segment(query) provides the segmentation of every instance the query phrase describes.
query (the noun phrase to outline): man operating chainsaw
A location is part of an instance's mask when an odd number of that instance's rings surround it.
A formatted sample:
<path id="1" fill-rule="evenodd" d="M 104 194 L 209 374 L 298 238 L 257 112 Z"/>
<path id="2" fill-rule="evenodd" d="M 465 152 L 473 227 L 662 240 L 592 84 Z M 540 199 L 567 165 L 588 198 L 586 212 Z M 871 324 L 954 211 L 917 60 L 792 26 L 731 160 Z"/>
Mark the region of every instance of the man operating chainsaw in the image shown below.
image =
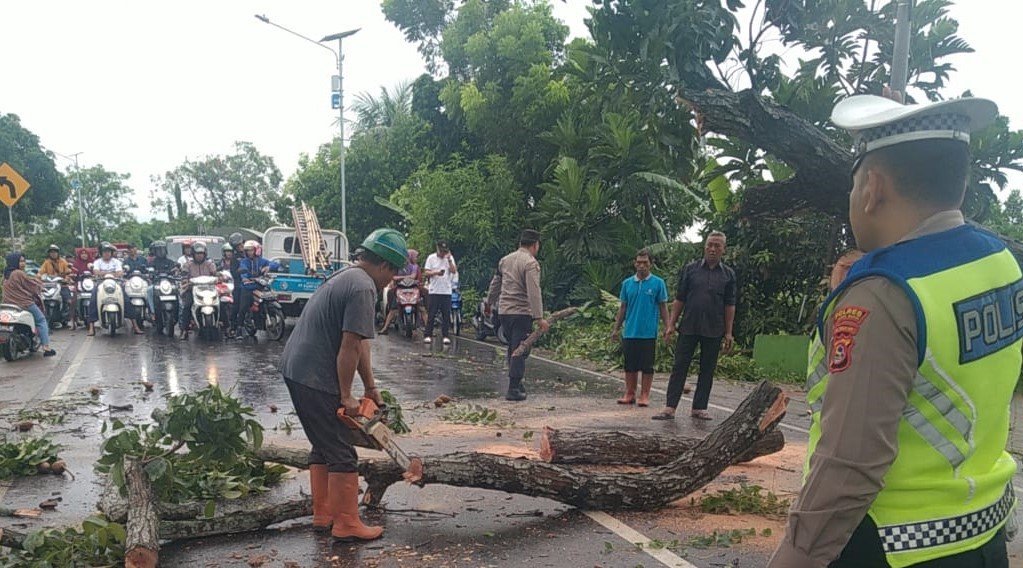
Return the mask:
<path id="1" fill-rule="evenodd" d="M 357 264 L 328 279 L 311 297 L 285 347 L 279 367 L 291 396 L 295 410 L 312 447 L 308 458 L 313 506 L 313 527 L 324 530 L 331 528 L 331 535 L 338 539 L 372 540 L 381 537 L 384 528 L 363 525 L 358 512 L 359 483 L 356 452 L 351 431 L 337 418 L 339 409 L 354 417 L 360 410 L 360 401 L 351 394 L 354 377 L 357 371 L 364 386 L 364 397 L 382 405 L 371 367 L 369 339 L 374 337 L 377 294 L 408 261 L 407 243 L 398 232 L 390 229 L 378 229 L 370 234 L 356 251 Z"/>

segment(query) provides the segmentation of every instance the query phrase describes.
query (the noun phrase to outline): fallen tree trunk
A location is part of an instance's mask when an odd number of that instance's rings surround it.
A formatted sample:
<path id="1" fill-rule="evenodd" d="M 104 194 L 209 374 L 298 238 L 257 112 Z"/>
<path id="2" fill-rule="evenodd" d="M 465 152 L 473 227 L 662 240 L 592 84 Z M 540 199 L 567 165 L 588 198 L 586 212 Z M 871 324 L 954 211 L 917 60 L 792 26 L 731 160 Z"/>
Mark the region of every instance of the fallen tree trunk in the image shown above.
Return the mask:
<path id="1" fill-rule="evenodd" d="M 541 440 L 540 458 L 549 463 L 570 464 L 657 466 L 668 464 L 698 445 L 702 439 L 654 432 L 587 431 L 561 430 L 545 427 Z M 776 429 L 767 433 L 746 452 L 737 456 L 734 463 L 743 463 L 781 450 L 784 446 L 784 435 Z"/>
<path id="2" fill-rule="evenodd" d="M 196 538 L 204 538 L 219 535 L 238 533 L 264 529 L 268 526 L 288 520 L 312 515 L 312 500 L 306 496 L 284 502 L 265 503 L 260 506 L 253 506 L 250 501 L 244 509 L 208 518 L 193 518 L 189 520 L 165 520 L 160 522 L 159 531 L 160 538 L 168 540 L 176 540 Z"/>
<path id="3" fill-rule="evenodd" d="M 128 496 L 125 551 L 125 568 L 155 568 L 158 562 L 159 540 L 159 521 L 152 487 L 141 462 L 134 459 L 126 459 L 124 470 Z"/>
<path id="4" fill-rule="evenodd" d="M 540 461 L 478 453 L 458 453 L 424 458 L 424 477 L 418 484 L 444 484 L 453 486 L 482 488 L 547 498 L 582 508 L 612 510 L 629 510 L 656 509 L 685 496 L 709 483 L 740 456 L 747 453 L 784 416 L 787 398 L 778 388 L 763 381 L 741 404 L 738 409 L 709 435 L 670 463 L 641 472 L 619 473 L 594 472 Z M 402 469 L 390 461 L 375 460 L 360 462 L 360 473 L 369 485 L 363 501 L 368 505 L 378 505 L 387 487 L 402 480 Z M 258 454 L 264 459 L 304 468 L 305 452 L 266 446 Z"/>

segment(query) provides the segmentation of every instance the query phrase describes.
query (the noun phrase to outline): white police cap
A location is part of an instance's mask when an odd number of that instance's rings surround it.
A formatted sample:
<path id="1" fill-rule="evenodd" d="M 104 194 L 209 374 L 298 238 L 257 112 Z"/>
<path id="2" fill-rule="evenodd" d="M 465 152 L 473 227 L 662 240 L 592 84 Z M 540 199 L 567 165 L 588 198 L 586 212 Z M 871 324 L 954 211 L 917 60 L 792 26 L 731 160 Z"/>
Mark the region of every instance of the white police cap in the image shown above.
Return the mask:
<path id="1" fill-rule="evenodd" d="M 969 143 L 970 133 L 981 129 L 993 122 L 998 113 L 997 105 L 990 100 L 970 97 L 918 105 L 904 105 L 888 98 L 872 95 L 855 95 L 840 101 L 833 110 L 831 119 L 835 125 L 852 133 L 856 142 L 855 152 L 859 157 L 871 151 L 901 143 L 929 139 L 952 139 Z"/>

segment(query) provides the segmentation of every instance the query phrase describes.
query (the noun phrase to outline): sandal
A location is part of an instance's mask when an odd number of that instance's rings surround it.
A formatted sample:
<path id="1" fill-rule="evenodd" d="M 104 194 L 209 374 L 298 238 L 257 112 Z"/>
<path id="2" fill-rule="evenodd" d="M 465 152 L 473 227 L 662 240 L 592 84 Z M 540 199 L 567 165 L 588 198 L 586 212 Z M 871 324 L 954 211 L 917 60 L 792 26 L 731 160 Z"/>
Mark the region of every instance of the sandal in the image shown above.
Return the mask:
<path id="1" fill-rule="evenodd" d="M 622 405 L 631 405 L 636 403 L 636 401 L 635 397 L 634 397 L 630 399 L 626 399 L 624 396 L 623 398 L 616 400 L 617 404 Z"/>
<path id="2" fill-rule="evenodd" d="M 691 413 L 691 417 L 697 419 L 709 421 L 713 419 L 707 411 L 703 410 L 696 410 Z"/>
<path id="3" fill-rule="evenodd" d="M 653 420 L 664 421 L 671 420 L 675 420 L 675 416 L 676 415 L 662 412 L 655 415 L 650 418 Z"/>

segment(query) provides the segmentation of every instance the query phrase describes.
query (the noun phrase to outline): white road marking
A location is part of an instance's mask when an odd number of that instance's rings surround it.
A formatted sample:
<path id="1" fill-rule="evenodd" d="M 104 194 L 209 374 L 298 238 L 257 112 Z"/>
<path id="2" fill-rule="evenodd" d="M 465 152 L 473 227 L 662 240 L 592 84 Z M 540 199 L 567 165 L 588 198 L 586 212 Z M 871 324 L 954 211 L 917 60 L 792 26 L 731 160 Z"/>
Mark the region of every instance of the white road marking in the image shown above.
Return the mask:
<path id="1" fill-rule="evenodd" d="M 93 337 L 86 336 L 83 343 L 79 348 L 78 352 L 62 377 L 55 387 L 49 398 L 54 399 L 66 393 L 76 373 L 82 364 L 91 344 Z"/>
<path id="2" fill-rule="evenodd" d="M 666 548 L 652 548 L 647 545 L 652 541 L 642 534 L 603 511 L 581 511 L 587 516 L 597 523 L 611 531 L 628 542 L 635 545 L 642 545 L 643 551 L 664 565 L 673 568 L 698 568 L 690 563 Z"/>

